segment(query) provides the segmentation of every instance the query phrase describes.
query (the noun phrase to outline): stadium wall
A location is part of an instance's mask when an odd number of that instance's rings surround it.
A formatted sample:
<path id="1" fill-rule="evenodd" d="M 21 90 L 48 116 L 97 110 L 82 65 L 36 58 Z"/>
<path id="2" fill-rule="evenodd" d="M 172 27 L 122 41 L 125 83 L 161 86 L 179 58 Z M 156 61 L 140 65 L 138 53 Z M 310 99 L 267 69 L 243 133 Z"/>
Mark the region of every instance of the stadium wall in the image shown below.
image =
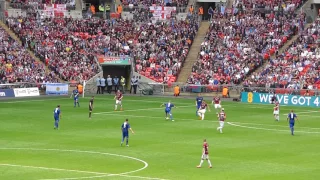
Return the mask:
<path id="1" fill-rule="evenodd" d="M 279 103 L 281 105 L 299 106 L 310 107 L 319 107 L 320 103 L 319 97 L 317 96 L 308 96 L 294 95 L 290 95 L 276 94 L 276 99 Z M 264 104 L 271 104 L 274 96 L 272 93 L 264 93 L 246 92 L 242 92 L 241 95 L 241 102 L 247 103 Z"/>

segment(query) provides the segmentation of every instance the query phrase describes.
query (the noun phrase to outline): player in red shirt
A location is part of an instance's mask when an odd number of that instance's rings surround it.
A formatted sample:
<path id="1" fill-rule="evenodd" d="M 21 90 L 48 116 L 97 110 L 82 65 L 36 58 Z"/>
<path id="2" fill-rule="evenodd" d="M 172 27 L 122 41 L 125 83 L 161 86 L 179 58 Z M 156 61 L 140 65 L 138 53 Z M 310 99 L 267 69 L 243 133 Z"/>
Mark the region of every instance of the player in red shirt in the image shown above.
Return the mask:
<path id="1" fill-rule="evenodd" d="M 117 111 L 118 104 L 119 106 L 120 104 L 120 110 L 122 111 L 123 110 L 122 107 L 122 103 L 123 95 L 120 90 L 118 90 L 114 98 L 116 100 L 115 107 L 115 111 Z"/>
<path id="2" fill-rule="evenodd" d="M 226 119 L 226 113 L 225 113 L 223 108 L 222 108 L 220 113 L 218 114 L 218 118 L 220 126 L 216 129 L 220 131 L 221 134 L 222 132 L 222 130 L 224 126 L 224 123 Z"/>
<path id="3" fill-rule="evenodd" d="M 209 149 L 208 145 L 209 146 L 205 138 L 204 140 L 202 152 L 202 155 L 200 163 L 197 167 L 197 168 L 201 168 L 204 160 L 207 160 L 209 165 L 209 168 L 212 168 L 212 165 L 210 160 L 209 159 L 209 154 L 208 147 Z"/>
<path id="4" fill-rule="evenodd" d="M 209 107 L 204 100 L 200 106 L 199 110 L 198 111 L 199 120 L 204 120 L 204 116 L 206 112 L 207 107 L 209 112 L 210 112 L 210 108 Z"/>
<path id="5" fill-rule="evenodd" d="M 213 96 L 212 104 L 214 104 L 214 107 L 216 111 L 216 113 L 217 115 L 219 111 L 217 110 L 222 108 L 221 105 L 221 100 L 218 96 L 217 94 L 214 98 Z"/>
<path id="6" fill-rule="evenodd" d="M 279 121 L 279 104 L 280 103 L 276 102 L 274 108 L 273 114 L 276 121 Z"/>

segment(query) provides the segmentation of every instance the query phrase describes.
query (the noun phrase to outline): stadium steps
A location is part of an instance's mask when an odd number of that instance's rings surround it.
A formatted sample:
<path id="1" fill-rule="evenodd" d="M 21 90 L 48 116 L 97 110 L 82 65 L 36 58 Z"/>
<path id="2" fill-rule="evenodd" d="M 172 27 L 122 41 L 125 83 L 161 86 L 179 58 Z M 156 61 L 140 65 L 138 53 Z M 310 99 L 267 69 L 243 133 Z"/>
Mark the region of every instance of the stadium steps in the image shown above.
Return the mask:
<path id="1" fill-rule="evenodd" d="M 7 25 L 6 25 L 2 22 L 0 20 L 0 26 L 5 29 L 8 34 L 21 45 L 22 45 L 22 41 L 20 39 L 13 31 L 9 29 Z M 35 55 L 31 50 L 27 49 L 27 50 L 31 57 L 35 59 L 38 62 L 43 64 L 43 62 L 37 57 Z M 47 66 L 45 66 L 46 70 L 46 73 L 49 74 L 50 72 L 50 71 Z M 60 78 L 60 82 L 64 82 L 61 80 Z"/>
<path id="2" fill-rule="evenodd" d="M 227 3 L 226 8 L 232 8 L 232 6 L 234 2 L 234 0 L 228 0 Z"/>
<path id="3" fill-rule="evenodd" d="M 188 55 L 186 61 L 185 61 L 180 73 L 178 76 L 178 78 L 177 82 L 180 82 L 185 83 L 187 80 L 191 72 L 193 64 L 197 61 L 199 52 L 200 50 L 201 44 L 203 41 L 206 35 L 210 25 L 210 22 L 206 21 L 202 21 L 197 34 L 191 47 Z"/>
<path id="4" fill-rule="evenodd" d="M 80 11 L 82 11 L 82 0 L 76 0 L 76 5 L 75 3 L 76 7 L 75 10 Z"/>
<path id="5" fill-rule="evenodd" d="M 299 33 L 298 33 L 289 40 L 288 40 L 284 46 L 279 49 L 278 53 L 279 55 L 285 52 L 299 37 Z M 261 72 L 264 68 L 265 70 L 265 68 L 268 63 L 268 61 L 265 61 L 264 64 L 254 71 L 255 72 Z M 309 23 L 305 25 L 305 29 L 306 29 L 312 24 L 310 23 Z M 271 56 L 270 59 L 274 59 L 276 58 L 275 54 Z M 248 76 L 247 75 L 246 80 L 250 78 L 252 76 Z M 243 84 L 244 80 L 243 82 L 240 84 Z"/>

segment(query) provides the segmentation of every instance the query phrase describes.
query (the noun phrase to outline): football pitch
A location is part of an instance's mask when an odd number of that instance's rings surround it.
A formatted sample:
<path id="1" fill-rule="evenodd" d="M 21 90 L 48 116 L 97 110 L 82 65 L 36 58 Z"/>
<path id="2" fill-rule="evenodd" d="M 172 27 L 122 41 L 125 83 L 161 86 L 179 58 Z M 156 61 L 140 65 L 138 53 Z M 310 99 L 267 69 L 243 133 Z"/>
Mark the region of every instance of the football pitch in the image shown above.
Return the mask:
<path id="1" fill-rule="evenodd" d="M 218 125 L 217 116 L 210 102 L 211 112 L 207 112 L 204 121 L 200 121 L 196 116 L 195 99 L 160 97 L 129 97 L 125 95 L 123 102 L 123 111 L 114 111 L 114 103 L 113 96 L 104 95 L 95 97 L 92 119 L 88 120 L 88 106 L 90 97 L 80 98 L 80 107 L 73 108 L 73 99 L 66 97 L 54 97 L 38 99 L 0 100 L 0 180 L 76 180 L 80 179 L 113 180 L 143 179 L 190 180 L 211 180 L 215 179 L 224 180 L 320 180 L 320 113 L 318 109 L 311 108 L 280 106 L 280 122 L 275 122 L 272 114 L 273 110 L 273 105 L 260 105 L 221 101 L 227 115 L 227 121 L 222 135 L 216 129 Z M 120 126 L 129 117 L 129 123 L 136 134 L 130 134 L 130 147 L 120 147 L 121 135 Z M 200 161 L 202 150 L 203 139 L 208 139 L 210 158 L 213 165 L 211 170 L 205 161 L 201 169 L 196 168 Z M 292 108 L 300 118 L 295 127 L 295 136 L 291 136 L 286 120 L 286 116 Z M 173 108 L 174 123 L 164 119 L 164 109 L 159 106 L 169 100 L 178 108 Z M 62 117 L 59 130 L 54 130 L 53 110 L 58 104 L 61 105 Z"/>

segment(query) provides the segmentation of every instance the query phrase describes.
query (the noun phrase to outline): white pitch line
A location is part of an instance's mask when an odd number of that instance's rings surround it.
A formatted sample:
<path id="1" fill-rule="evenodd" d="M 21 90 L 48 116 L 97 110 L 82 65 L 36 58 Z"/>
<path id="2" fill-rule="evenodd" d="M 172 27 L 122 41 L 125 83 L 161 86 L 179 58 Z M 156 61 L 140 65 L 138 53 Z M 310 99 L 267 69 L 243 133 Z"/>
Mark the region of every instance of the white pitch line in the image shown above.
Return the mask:
<path id="1" fill-rule="evenodd" d="M 116 111 L 117 112 L 128 112 L 135 111 L 139 111 L 146 110 L 144 111 L 151 110 L 164 109 L 164 107 L 159 107 L 157 108 L 150 108 L 136 109 L 132 109 L 121 111 Z M 108 111 L 107 112 L 103 112 L 93 113 L 94 114 L 106 114 L 115 113 L 115 111 Z M 195 106 L 193 105 L 194 106 L 190 105 L 188 106 L 178 106 L 178 108 L 191 107 Z"/>
<path id="2" fill-rule="evenodd" d="M 100 177 L 113 176 L 119 176 L 137 178 L 143 179 L 158 180 L 163 180 L 165 179 L 148 177 L 138 176 L 134 176 L 126 175 L 133 173 L 144 170 L 148 167 L 148 163 L 147 162 L 140 159 L 134 157 L 116 154 L 101 152 L 93 151 L 75 150 L 55 149 L 48 149 L 28 148 L 0 148 L 0 150 L 22 150 L 43 151 L 47 151 L 68 152 L 83 153 L 92 154 L 96 154 L 113 156 L 125 158 L 130 159 L 144 163 L 144 167 L 140 168 L 136 170 L 126 172 L 117 174 L 106 173 L 94 172 L 78 170 L 70 170 L 55 168 L 50 168 L 50 170 L 52 170 L 63 171 L 63 170 L 72 172 L 87 173 L 99 175 L 99 176 L 82 177 L 76 178 L 68 178 L 50 179 L 53 180 L 66 180 L 87 179 L 91 179 Z M 3 166 L 5 165 L 10 166 L 14 166 L 19 167 L 17 166 L 23 167 L 23 165 L 2 164 Z M 45 169 L 49 170 L 47 167 L 40 167 L 37 169 Z M 31 166 L 28 168 L 37 168 L 37 166 Z"/>
<path id="3" fill-rule="evenodd" d="M 86 171 L 78 170 L 74 170 L 57 168 L 53 168 L 36 166 L 19 165 L 13 164 L 0 164 L 0 166 L 16 167 L 25 168 L 29 168 L 45 170 L 60 171 L 73 172 L 78 173 L 82 173 L 100 175 L 98 176 L 79 177 L 75 178 L 68 178 L 50 179 L 40 179 L 43 180 L 68 180 L 85 179 L 89 179 L 102 177 L 111 176 L 118 176 L 134 178 L 146 179 L 153 180 L 164 180 L 160 178 L 155 178 L 139 176 L 134 176 L 118 174 L 105 173 Z"/>
<path id="4" fill-rule="evenodd" d="M 320 112 L 318 111 L 303 111 L 301 112 L 297 112 L 297 114 L 309 114 L 317 112 Z M 285 114 L 282 115 L 288 115 L 289 113 Z"/>
<path id="5" fill-rule="evenodd" d="M 116 111 L 119 112 L 129 112 L 134 111 L 147 110 L 151 110 L 164 109 L 164 107 L 159 107 L 157 108 L 150 108 L 136 109 L 132 109 L 121 111 Z M 95 114 L 106 114 L 115 113 L 115 111 L 108 111 L 106 112 L 102 112 L 92 113 Z M 197 107 L 194 105 L 190 105 L 186 106 L 177 106 L 178 108 L 191 107 Z M 228 104 L 226 105 L 222 105 L 223 107 L 227 106 L 228 107 L 237 107 L 239 106 Z M 266 109 L 263 107 L 249 107 L 247 108 L 258 109 Z M 143 100 L 142 102 L 144 102 Z M 189 102 L 188 104 L 190 104 Z"/>
<path id="6" fill-rule="evenodd" d="M 49 101 L 62 100 L 67 98 L 53 98 L 55 99 L 51 98 L 53 99 L 43 99 L 33 100 L 35 99 L 31 100 L 33 99 L 28 100 L 18 101 L 12 100 L 14 101 L 7 101 L 1 102 L 0 100 L 0 104 L 5 103 L 17 103 L 32 102 L 38 102 Z"/>
<path id="7" fill-rule="evenodd" d="M 278 127 L 288 127 L 286 126 L 272 124 L 262 124 L 256 123 L 242 122 L 231 122 L 233 123 L 249 125 L 265 126 Z M 320 128 L 316 128 L 306 127 L 300 127 L 299 125 L 299 128 L 311 129 L 320 130 Z"/>
<path id="8" fill-rule="evenodd" d="M 273 129 L 265 128 L 256 127 L 246 126 L 236 124 L 229 122 L 226 123 L 233 126 L 240 127 L 250 129 L 261 130 L 272 131 L 285 132 L 289 132 L 289 130 Z M 296 131 L 294 132 L 312 134 L 320 134 L 320 132 L 316 132 L 304 131 Z M 289 129 L 289 127 L 287 128 Z"/>
<path id="9" fill-rule="evenodd" d="M 139 118 L 154 119 L 165 119 L 164 117 L 154 116 L 146 116 L 134 115 L 118 114 L 113 114 L 113 116 L 122 116 L 135 117 Z M 252 123 L 242 122 L 232 122 L 234 123 L 254 125 L 260 126 L 264 126 L 279 127 L 288 127 L 286 126 L 277 125 L 267 124 Z M 174 120 L 181 121 L 200 121 L 197 118 L 193 119 L 188 119 L 174 118 Z M 212 123 L 212 122 L 214 123 L 218 123 L 218 121 L 216 120 L 212 120 L 212 119 L 210 120 L 200 120 L 202 121 L 206 121 Z M 320 128 L 303 127 L 298 127 L 300 128 L 309 129 L 320 130 Z"/>
<path id="10" fill-rule="evenodd" d="M 51 101 L 62 100 L 71 99 L 67 97 L 63 98 L 41 99 L 34 100 L 30 99 L 31 100 L 15 101 L 7 101 L 1 102 L 0 100 L 0 104 L 3 103 L 17 103 L 32 102 L 36 102 Z M 163 103 L 166 101 L 158 101 L 142 100 L 133 100 L 129 99 L 124 101 L 133 102 L 138 102 L 155 103 Z M 110 96 L 106 96 L 106 98 L 96 97 L 94 98 L 96 99 L 108 101 L 114 101 L 114 99 Z M 191 103 L 177 103 L 180 104 L 184 104 L 186 105 Z M 84 98 L 84 99 L 88 99 L 90 98 L 88 96 L 88 98 Z M 79 98 L 81 102 L 81 99 L 83 99 L 83 98 Z"/>
<path id="11" fill-rule="evenodd" d="M 157 119 L 165 119 L 164 117 L 154 116 L 145 116 L 135 115 L 119 114 L 114 114 L 111 116 L 122 116 L 135 117 L 142 118 Z M 200 121 L 196 118 L 194 119 L 180 119 L 180 118 L 178 119 L 174 118 L 174 120 L 178 120 L 189 121 Z M 204 121 L 208 121 L 212 122 L 213 121 L 207 120 L 201 120 Z"/>
<path id="12" fill-rule="evenodd" d="M 44 167 L 36 166 L 19 165 L 13 164 L 0 164 L 0 166 L 18 167 L 28 168 L 41 169 L 46 170 L 63 171 L 73 172 L 80 173 L 94 174 L 97 175 L 111 175 L 108 173 L 93 172 L 89 171 L 76 170 L 55 168 Z"/>

